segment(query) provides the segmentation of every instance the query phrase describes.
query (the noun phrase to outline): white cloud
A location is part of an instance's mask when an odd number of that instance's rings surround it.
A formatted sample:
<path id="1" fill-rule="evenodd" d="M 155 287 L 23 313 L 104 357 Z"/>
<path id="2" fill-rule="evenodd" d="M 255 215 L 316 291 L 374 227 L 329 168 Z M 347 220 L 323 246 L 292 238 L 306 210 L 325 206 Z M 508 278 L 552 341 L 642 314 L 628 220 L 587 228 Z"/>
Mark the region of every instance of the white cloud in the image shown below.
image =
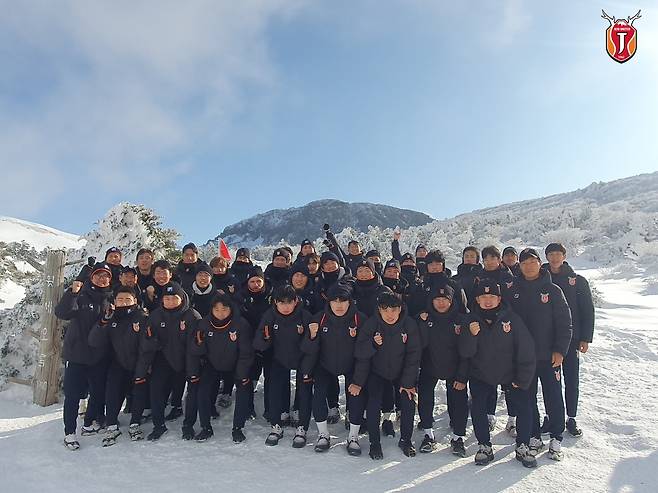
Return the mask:
<path id="1" fill-rule="evenodd" d="M 210 138 L 220 137 L 235 115 L 249 105 L 244 87 L 266 91 L 276 87 L 277 75 L 268 55 L 267 30 L 272 21 L 297 14 L 304 0 L 221 1 L 217 0 L 175 1 L 118 1 L 94 2 L 71 0 L 64 2 L 13 2 L 2 9 L 0 32 L 14 43 L 0 52 L 0 88 L 12 89 L 0 92 L 0 165 L 5 172 L 0 207 L 3 214 L 23 216 L 35 213 L 66 191 L 62 184 L 76 176 L 75 182 L 94 180 L 112 175 L 101 182 L 110 190 L 118 182 L 136 182 L 151 175 L 155 168 L 171 176 L 188 167 L 186 153 Z"/>

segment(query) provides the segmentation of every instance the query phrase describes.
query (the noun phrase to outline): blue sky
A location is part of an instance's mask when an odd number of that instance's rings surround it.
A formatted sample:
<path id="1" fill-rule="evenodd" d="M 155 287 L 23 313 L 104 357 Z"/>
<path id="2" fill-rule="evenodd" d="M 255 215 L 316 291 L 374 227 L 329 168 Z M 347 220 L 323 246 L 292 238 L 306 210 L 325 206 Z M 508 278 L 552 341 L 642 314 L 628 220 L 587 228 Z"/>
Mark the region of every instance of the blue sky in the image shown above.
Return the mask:
<path id="1" fill-rule="evenodd" d="M 658 169 L 658 9 L 626 2 L 534 2 L 521 0 L 445 2 L 427 0 L 313 1 L 295 0 L 155 2 L 11 2 L 0 1 L 0 119 L 0 162 L 5 180 L 0 199 L 0 214 L 35 221 L 70 232 L 85 233 L 115 203 L 126 200 L 151 206 L 186 239 L 201 242 L 219 233 L 224 226 L 268 209 L 297 206 L 321 198 L 382 203 L 419 210 L 440 219 L 484 207 L 576 189 L 590 184 Z M 634 59 L 620 66 L 605 54 L 604 35 L 607 22 L 600 18 L 600 8 L 617 17 L 628 17 L 642 7 L 642 18 L 636 21 L 639 49 Z"/>

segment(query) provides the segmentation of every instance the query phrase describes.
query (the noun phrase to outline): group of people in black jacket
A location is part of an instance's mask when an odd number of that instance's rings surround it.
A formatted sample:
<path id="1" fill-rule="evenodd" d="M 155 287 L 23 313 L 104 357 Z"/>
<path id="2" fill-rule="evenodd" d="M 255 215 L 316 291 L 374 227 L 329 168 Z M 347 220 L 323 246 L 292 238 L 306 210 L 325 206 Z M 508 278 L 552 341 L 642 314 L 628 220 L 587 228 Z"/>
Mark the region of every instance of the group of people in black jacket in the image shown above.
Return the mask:
<path id="1" fill-rule="evenodd" d="M 424 435 L 419 452 L 434 452 L 438 446 L 433 427 L 437 383 L 444 380 L 453 454 L 466 457 L 465 440 L 469 411 L 478 445 L 474 463 L 482 465 L 494 460 L 491 433 L 495 428 L 499 386 L 504 394 L 508 417 L 505 429 L 516 438 L 516 457 L 525 467 L 535 467 L 544 445 L 542 433 L 550 434 L 547 456 L 557 461 L 563 458 L 561 444 L 564 428 L 575 437 L 583 434 L 576 422 L 579 381 L 579 354 L 586 352 L 593 335 L 594 311 L 589 284 L 567 264 L 565 246 L 553 242 L 545 248 L 546 264 L 533 247 L 525 250 L 465 247 L 456 275 L 452 275 L 441 252 L 419 245 L 414 254 L 400 252 L 398 232 L 392 240 L 392 258 L 384 263 L 378 250 L 363 252 L 358 241 L 351 241 L 344 252 L 326 224 L 325 252 L 318 254 L 312 241 L 303 241 L 294 261 L 290 247 L 278 247 L 265 271 L 252 262 L 248 248 L 238 248 L 233 264 L 221 256 L 204 263 L 193 243 L 184 246 L 182 260 L 174 267 L 145 247 L 138 252 L 136 267 L 123 267 L 121 251 L 110 247 L 101 263 L 91 259 L 56 306 L 56 316 L 69 321 L 64 338 L 64 443 L 70 450 L 79 448 L 76 429 L 80 400 L 88 396 L 81 434 L 95 434 L 104 429 L 103 446 L 113 445 L 121 434 L 118 419 L 123 404 L 130 415 L 129 436 L 134 441 L 144 437 L 141 425 L 149 415 L 154 425 L 146 439 L 157 440 L 167 431 L 166 423 L 183 416 L 182 439 L 204 441 L 213 436 L 212 420 L 219 415 L 217 408 L 233 407 L 232 439 L 243 442 L 245 422 L 256 417 L 253 394 L 262 377 L 264 418 L 272 425 L 265 444 L 278 445 L 287 425 L 294 428 L 292 447 L 305 448 L 311 416 L 317 425 L 316 452 L 326 452 L 332 443 L 328 425 L 339 423 L 339 376 L 344 379 L 348 455 L 361 455 L 360 434 L 368 432 L 371 459 L 383 459 L 380 435 L 395 436 L 394 421 L 399 420 L 399 446 L 407 457 L 417 454 L 412 438 L 417 407 Z M 536 398 L 540 381 L 546 415 L 542 423 Z M 294 400 L 290 403 L 294 371 Z"/>

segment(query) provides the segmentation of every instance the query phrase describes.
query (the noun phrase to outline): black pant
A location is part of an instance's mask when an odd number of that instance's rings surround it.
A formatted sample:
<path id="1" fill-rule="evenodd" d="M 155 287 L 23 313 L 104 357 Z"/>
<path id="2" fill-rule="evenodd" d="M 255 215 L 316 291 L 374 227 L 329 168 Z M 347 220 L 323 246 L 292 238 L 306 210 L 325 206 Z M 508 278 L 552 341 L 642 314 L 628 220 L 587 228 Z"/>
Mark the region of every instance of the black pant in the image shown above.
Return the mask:
<path id="1" fill-rule="evenodd" d="M 339 404 L 339 400 L 340 388 L 338 376 L 336 376 L 330 380 L 326 393 L 326 397 L 327 403 L 328 408 L 338 408 Z M 347 388 L 347 382 L 346 385 Z"/>
<path id="2" fill-rule="evenodd" d="M 234 383 L 234 374 L 231 370 L 231 372 L 220 372 L 219 376 L 222 382 L 223 382 L 222 391 L 221 390 L 222 395 L 226 395 L 231 396 L 232 394 Z M 214 396 L 217 397 L 217 395 Z"/>
<path id="3" fill-rule="evenodd" d="M 203 428 L 211 428 L 211 419 L 210 412 L 213 404 L 212 397 L 214 390 L 214 385 L 223 373 L 217 370 L 208 362 L 202 369 L 200 382 L 198 385 L 198 410 L 200 422 Z M 236 387 L 236 397 L 234 409 L 233 424 L 233 428 L 243 428 L 249 412 L 249 400 L 253 393 L 253 387 L 251 382 L 245 385 L 238 383 Z"/>
<path id="4" fill-rule="evenodd" d="M 497 394 L 497 385 L 491 385 L 476 379 L 470 378 L 469 385 L 472 399 L 471 406 L 471 415 L 473 427 L 478 443 L 482 444 L 491 445 L 491 441 L 488 421 L 487 416 L 488 407 L 492 394 Z M 511 388 L 509 394 L 510 399 L 514 406 L 517 412 L 516 430 L 517 434 L 516 441 L 517 445 L 529 443 L 532 420 L 531 408 L 533 395 L 530 391 L 517 388 Z"/>
<path id="5" fill-rule="evenodd" d="M 534 438 L 541 438 L 540 425 L 540 417 L 537 402 L 538 379 L 541 380 L 544 404 L 549 420 L 549 430 L 551 438 L 555 438 L 561 441 L 563 432 L 565 427 L 565 413 L 564 402 L 562 394 L 561 377 L 561 368 L 552 368 L 550 361 L 538 361 L 535 375 L 530 387 L 530 394 L 534 396 L 532 429 L 531 433 Z"/>
<path id="6" fill-rule="evenodd" d="M 272 351 L 269 350 L 262 354 L 258 354 L 255 359 L 250 370 L 250 378 L 255 389 L 262 373 L 264 380 L 263 387 L 264 399 L 264 412 L 265 416 L 269 416 L 269 411 L 270 399 L 269 395 L 270 387 L 269 383 L 272 358 Z M 254 397 L 252 392 L 249 403 L 250 411 L 255 415 Z"/>
<path id="7" fill-rule="evenodd" d="M 150 385 L 150 396 L 152 411 L 152 418 L 154 426 L 164 426 L 165 422 L 164 413 L 168 398 L 170 394 L 174 380 L 185 383 L 185 371 L 176 372 L 170 365 L 162 353 L 158 352 L 156 355 L 152 364 L 152 369 Z"/>
<path id="8" fill-rule="evenodd" d="M 124 399 L 131 396 L 131 419 L 130 424 L 140 424 L 146 400 L 145 397 L 146 383 L 133 386 L 134 376 L 134 372 L 123 368 L 116 360 L 112 360 L 108 370 L 106 385 L 106 424 L 109 426 L 118 424 L 118 416 Z"/>
<path id="9" fill-rule="evenodd" d="M 333 384 L 339 377 L 330 373 L 322 367 L 318 365 L 314 371 L 313 398 L 312 396 L 313 408 L 313 416 L 316 423 L 326 421 L 328 416 L 328 410 L 329 394 L 334 391 Z M 363 391 L 357 396 L 353 396 L 346 390 L 352 382 L 352 375 L 345 375 L 345 383 L 346 405 L 349 415 L 350 424 L 361 425 L 363 418 L 364 404 Z"/>
<path id="10" fill-rule="evenodd" d="M 446 391 L 448 411 L 454 434 L 460 436 L 465 436 L 468 413 L 468 394 L 466 389 L 459 391 L 453 388 L 454 381 L 446 381 Z M 439 379 L 423 373 L 421 370 L 419 381 L 418 392 L 418 409 L 420 418 L 420 422 L 423 429 L 430 429 L 433 425 L 433 414 L 435 402 L 435 388 Z"/>
<path id="11" fill-rule="evenodd" d="M 104 417 L 106 377 L 108 362 L 104 360 L 94 365 L 87 365 L 71 362 L 67 362 L 64 375 L 64 406 L 63 415 L 66 435 L 75 433 L 80 399 L 86 388 L 89 392 L 89 399 L 84 420 L 84 426 L 90 426 L 94 420 L 103 421 Z"/>
<path id="12" fill-rule="evenodd" d="M 579 341 L 572 341 L 569 349 L 563 361 L 562 367 L 565 387 L 564 394 L 566 405 L 567 416 L 576 418 L 579 396 L 579 368 L 580 360 Z"/>
<path id="13" fill-rule="evenodd" d="M 185 406 L 184 413 L 183 428 L 192 428 L 196 422 L 199 411 L 199 404 L 198 399 L 200 382 L 194 383 L 188 382 L 187 387 L 187 392 L 185 398 Z"/>
<path id="14" fill-rule="evenodd" d="M 368 378 L 367 385 L 368 392 L 367 411 L 367 424 L 370 442 L 372 444 L 380 444 L 380 425 L 382 406 L 384 393 L 389 391 L 392 386 L 398 389 L 399 387 L 398 383 L 390 380 L 387 380 L 376 374 L 371 372 Z M 411 440 L 413 429 L 413 424 L 415 412 L 415 402 L 404 393 L 400 399 L 400 407 L 401 415 L 400 430 L 401 438 L 405 440 Z"/>
<path id="15" fill-rule="evenodd" d="M 285 391 L 289 388 L 290 382 L 291 370 L 285 367 L 275 360 L 272 360 L 270 368 L 269 389 L 269 416 L 271 425 L 281 425 L 281 413 L 285 411 L 289 407 L 290 401 L 290 393 Z M 312 389 L 312 384 L 306 384 L 302 382 L 301 389 L 299 389 L 299 424 L 307 430 L 309 425 L 311 411 Z"/>
<path id="16" fill-rule="evenodd" d="M 169 402 L 172 407 L 182 407 L 182 403 L 183 395 L 185 390 L 186 382 L 186 376 L 184 371 L 175 374 L 172 379 L 170 385 L 170 398 Z"/>

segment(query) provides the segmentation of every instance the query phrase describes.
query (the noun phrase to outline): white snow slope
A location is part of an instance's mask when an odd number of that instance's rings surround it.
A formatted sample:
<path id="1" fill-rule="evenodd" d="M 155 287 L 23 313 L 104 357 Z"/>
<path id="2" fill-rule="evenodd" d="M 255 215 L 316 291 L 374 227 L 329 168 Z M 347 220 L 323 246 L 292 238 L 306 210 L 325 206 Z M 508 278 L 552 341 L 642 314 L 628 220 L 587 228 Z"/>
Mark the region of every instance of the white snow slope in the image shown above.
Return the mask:
<path id="1" fill-rule="evenodd" d="M 397 439 L 383 438 L 385 460 L 375 463 L 364 454 L 361 458 L 348 457 L 344 449 L 346 432 L 341 424 L 332 426 L 333 448 L 325 454 L 314 453 L 313 444 L 317 435 L 312 422 L 308 445 L 303 451 L 291 448 L 292 430 L 286 429 L 284 439 L 276 448 L 263 445 L 268 428 L 261 417 L 246 426 L 247 442 L 235 446 L 230 438 L 232 408 L 214 423 L 215 437 L 203 444 L 185 442 L 180 439 L 181 420 L 169 425 L 169 433 L 157 443 L 132 443 L 123 435 L 114 447 L 101 448 L 101 437 L 80 437 L 81 449 L 74 453 L 63 448 L 62 404 L 42 409 L 31 404 L 31 389 L 13 384 L 0 395 L 0 455 L 3 465 L 0 491 L 132 491 L 165 493 L 187 491 L 278 491 L 351 492 L 356 490 L 382 492 L 469 491 L 654 492 L 658 490 L 658 391 L 658 293 L 641 278 L 611 279 L 610 272 L 591 270 L 581 272 L 594 281 L 606 301 L 598 311 L 594 342 L 581 362 L 581 405 L 578 419 L 585 433 L 579 440 L 564 434 L 565 459 L 557 464 L 542 454 L 536 470 L 526 470 L 513 457 L 513 439 L 504 432 L 505 409 L 502 396 L 498 407 L 499 423 L 493 437 L 496 461 L 483 468 L 472 463 L 476 447 L 469 424 L 466 459 L 457 459 L 448 452 L 449 437 L 444 393 L 441 388 L 435 412 L 440 450 L 406 459 L 397 447 Z M 127 429 L 127 416 L 121 415 L 123 430 Z M 416 430 L 414 437 L 418 445 L 423 436 Z M 262 412 L 260 387 L 256 402 Z M 367 453 L 367 435 L 360 440 Z"/>
<path id="2" fill-rule="evenodd" d="M 81 248 L 85 242 L 80 236 L 64 232 L 42 225 L 9 217 L 0 216 L 0 241 L 7 243 L 25 241 L 39 251 L 45 248 L 58 249 L 62 248 L 69 249 L 74 249 Z"/>

